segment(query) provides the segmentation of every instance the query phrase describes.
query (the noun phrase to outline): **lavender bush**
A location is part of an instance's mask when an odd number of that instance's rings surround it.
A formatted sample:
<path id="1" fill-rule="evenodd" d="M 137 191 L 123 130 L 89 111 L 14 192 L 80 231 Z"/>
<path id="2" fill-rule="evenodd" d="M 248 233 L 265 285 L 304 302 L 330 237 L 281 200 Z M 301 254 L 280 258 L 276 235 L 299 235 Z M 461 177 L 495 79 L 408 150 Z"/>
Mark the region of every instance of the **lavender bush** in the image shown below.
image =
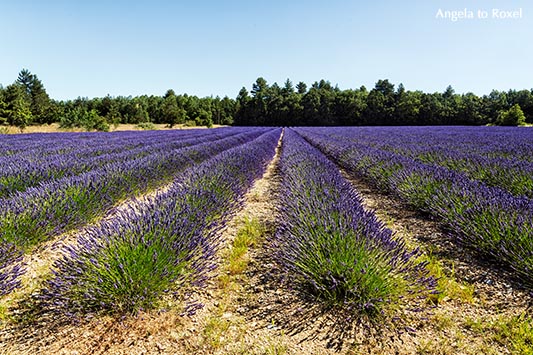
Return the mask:
<path id="1" fill-rule="evenodd" d="M 277 129 L 268 131 L 254 140 L 226 151 L 202 163 L 184 171 L 167 192 L 158 195 L 146 205 L 121 214 L 115 220 L 103 223 L 79 240 L 78 246 L 66 248 L 63 258 L 54 264 L 54 276 L 39 296 L 49 309 L 70 315 L 82 315 L 97 312 L 125 314 L 156 307 L 163 294 L 177 294 L 187 285 L 201 286 L 214 266 L 214 255 L 219 245 L 218 231 L 239 205 L 245 192 L 264 171 L 268 162 L 272 157 L 281 131 Z M 265 132 L 265 129 L 251 129 L 255 132 Z"/>
<path id="2" fill-rule="evenodd" d="M 5 241 L 0 241 L 0 297 L 9 293 L 21 285 L 19 277 L 23 274 L 24 270 L 21 263 L 22 259 L 22 251 L 13 244 Z"/>
<path id="3" fill-rule="evenodd" d="M 425 264 L 415 262 L 417 251 L 409 251 L 401 241 L 393 237 L 392 233 L 370 212 L 363 209 L 360 198 L 350 185 L 340 174 L 337 167 L 321 153 L 306 142 L 294 131 L 287 129 L 285 133 L 280 161 L 280 172 L 282 180 L 281 201 L 278 213 L 281 225 L 273 241 L 272 250 L 278 263 L 286 273 L 288 284 L 332 307 L 339 307 L 354 313 L 374 316 L 409 299 L 414 302 L 420 301 L 425 294 L 434 290 L 436 281 L 426 275 Z"/>

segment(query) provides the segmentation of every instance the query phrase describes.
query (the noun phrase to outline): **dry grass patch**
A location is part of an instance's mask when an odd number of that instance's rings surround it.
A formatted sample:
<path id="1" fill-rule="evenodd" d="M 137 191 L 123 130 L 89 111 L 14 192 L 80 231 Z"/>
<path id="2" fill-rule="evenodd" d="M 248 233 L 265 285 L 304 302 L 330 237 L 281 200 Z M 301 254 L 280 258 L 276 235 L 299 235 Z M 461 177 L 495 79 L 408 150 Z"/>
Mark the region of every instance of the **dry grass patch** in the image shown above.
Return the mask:
<path id="1" fill-rule="evenodd" d="M 69 132 L 83 132 L 87 131 L 83 127 L 65 128 L 61 128 L 58 123 L 51 123 L 53 124 L 37 125 L 31 125 L 27 127 L 21 132 L 20 128 L 13 126 L 0 126 L 0 134 L 38 133 L 46 133 Z M 151 124 L 150 129 L 156 130 L 187 129 L 203 129 L 208 128 L 205 126 L 188 126 L 184 124 L 175 125 L 172 129 L 165 124 Z M 117 125 L 110 125 L 110 131 L 140 131 L 144 130 L 143 125 L 133 124 L 119 124 Z M 213 125 L 213 128 L 222 127 L 224 125 Z"/>
<path id="2" fill-rule="evenodd" d="M 201 321 L 196 348 L 207 354 L 233 354 L 237 355 L 254 354 L 286 354 L 288 348 L 285 337 L 273 334 L 271 336 L 262 332 L 254 334 L 256 324 L 250 322 L 239 312 L 242 302 L 254 296 L 247 293 L 244 286 L 248 283 L 246 273 L 250 257 L 250 250 L 260 246 L 267 228 L 255 217 L 238 218 L 236 232 L 228 247 L 221 254 L 221 263 L 215 283 L 216 287 L 210 306 L 205 318 Z"/>

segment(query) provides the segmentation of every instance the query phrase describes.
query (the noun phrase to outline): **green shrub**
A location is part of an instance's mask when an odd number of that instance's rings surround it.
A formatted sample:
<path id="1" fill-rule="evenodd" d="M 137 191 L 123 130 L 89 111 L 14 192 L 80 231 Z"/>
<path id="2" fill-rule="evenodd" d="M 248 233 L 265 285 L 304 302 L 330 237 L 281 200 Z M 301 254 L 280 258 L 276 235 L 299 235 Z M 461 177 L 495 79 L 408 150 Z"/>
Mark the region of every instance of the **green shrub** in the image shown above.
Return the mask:
<path id="1" fill-rule="evenodd" d="M 156 128 L 156 126 L 151 122 L 141 122 L 137 124 L 137 127 L 144 130 L 155 130 Z"/>
<path id="2" fill-rule="evenodd" d="M 503 126 L 521 126 L 525 125 L 525 121 L 526 119 L 524 114 L 519 104 L 514 104 L 509 110 L 505 111 L 501 111 L 497 119 L 496 124 Z"/>

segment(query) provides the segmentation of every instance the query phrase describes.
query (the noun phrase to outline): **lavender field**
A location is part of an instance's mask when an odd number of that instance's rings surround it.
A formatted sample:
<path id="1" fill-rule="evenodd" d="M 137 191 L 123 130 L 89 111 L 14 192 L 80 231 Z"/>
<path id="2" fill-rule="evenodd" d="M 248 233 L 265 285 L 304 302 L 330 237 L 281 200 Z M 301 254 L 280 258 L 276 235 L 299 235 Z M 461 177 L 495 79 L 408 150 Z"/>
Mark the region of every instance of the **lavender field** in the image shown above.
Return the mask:
<path id="1" fill-rule="evenodd" d="M 533 322 L 528 314 L 533 283 L 533 129 L 522 127 L 436 127 L 315 127 L 271 128 L 261 127 L 102 133 L 63 133 L 0 135 L 0 352 L 7 353 L 108 353 L 197 353 L 201 354 L 394 353 L 432 354 L 455 353 L 533 353 Z"/>

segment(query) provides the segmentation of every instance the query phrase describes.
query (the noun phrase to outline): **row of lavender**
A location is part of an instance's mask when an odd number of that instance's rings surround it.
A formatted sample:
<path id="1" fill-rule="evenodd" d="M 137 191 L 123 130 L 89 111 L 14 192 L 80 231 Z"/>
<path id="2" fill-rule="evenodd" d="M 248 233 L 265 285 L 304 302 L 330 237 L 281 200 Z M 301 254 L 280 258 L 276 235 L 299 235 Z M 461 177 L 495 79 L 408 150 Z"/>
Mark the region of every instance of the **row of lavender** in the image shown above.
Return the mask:
<path id="1" fill-rule="evenodd" d="M 372 129 L 362 128 L 332 129 L 331 134 L 344 140 L 348 140 L 395 153 L 429 164 L 442 166 L 452 170 L 462 172 L 472 179 L 481 181 L 490 186 L 498 186 L 517 196 L 524 195 L 528 197 L 533 197 L 533 130 L 527 128 L 479 127 L 378 127 Z"/>
<path id="2" fill-rule="evenodd" d="M 82 174 L 50 181 L 3 200 L 0 206 L 0 247 L 4 252 L 0 257 L 0 293 L 4 294 L 12 290 L 17 284 L 18 277 L 22 271 L 18 262 L 23 251 L 27 251 L 50 237 L 85 224 L 97 217 L 125 198 L 130 197 L 161 185 L 170 180 L 178 173 L 223 151 L 250 141 L 264 133 L 268 129 L 236 129 L 226 130 L 220 137 L 218 133 L 210 135 L 213 140 L 206 142 L 200 138 L 196 144 L 183 148 L 159 150 L 157 154 L 145 154 L 135 159 L 115 162 Z M 174 143 L 171 139 L 168 144 L 170 149 Z"/>
<path id="3" fill-rule="evenodd" d="M 325 129 L 321 128 L 309 129 L 297 129 L 306 139 L 325 153 L 350 172 L 367 178 L 380 187 L 394 192 L 416 207 L 427 211 L 439 217 L 455 231 L 463 243 L 483 254 L 494 258 L 515 270 L 516 274 L 529 286 L 533 286 L 533 201 L 526 197 L 515 196 L 501 188 L 488 186 L 482 182 L 472 179 L 466 174 L 405 156 L 367 143 L 364 134 L 359 134 L 358 139 L 339 139 L 343 134 L 337 129 Z"/>
<path id="4" fill-rule="evenodd" d="M 503 127 L 477 126 L 405 126 L 401 127 L 354 127 L 332 128 L 330 133 L 354 140 L 362 139 L 368 144 L 375 147 L 377 145 L 385 147 L 392 150 L 401 149 L 400 143 L 411 145 L 415 144 L 427 150 L 435 148 L 447 148 L 451 150 L 468 152 L 489 157 L 510 157 L 521 160 L 533 161 L 533 157 L 529 154 L 533 151 L 533 142 L 531 138 L 532 133 L 530 128 Z"/>
<path id="5" fill-rule="evenodd" d="M 36 151 L 41 152 L 42 158 L 59 153 L 68 153 L 74 151 L 79 151 L 82 155 L 85 148 L 98 149 L 103 151 L 107 150 L 107 145 L 117 145 L 114 143 L 121 142 L 124 144 L 123 148 L 131 148 L 136 146 L 140 146 L 151 140 L 158 139 L 166 136 L 170 136 L 178 139 L 183 138 L 203 132 L 208 133 L 208 131 L 194 130 L 173 130 L 169 131 L 128 131 L 105 133 L 100 132 L 80 133 L 37 133 L 13 135 L 0 135 L 0 158 L 15 156 L 21 157 L 27 154 L 32 154 Z"/>
<path id="6" fill-rule="evenodd" d="M 378 221 L 373 213 L 364 209 L 360 198 L 349 182 L 340 175 L 338 167 L 291 129 L 287 129 L 284 136 L 280 164 L 281 186 L 278 215 L 281 225 L 272 242 L 273 254 L 279 266 L 285 272 L 288 285 L 324 302 L 328 306 L 347 310 L 350 315 L 359 314 L 376 315 L 384 312 L 389 306 L 397 307 L 399 303 L 407 303 L 412 307 L 435 288 L 435 280 L 427 276 L 425 264 L 416 261 L 416 252 L 409 251 L 401 241 L 392 236 L 391 231 Z"/>
<path id="7" fill-rule="evenodd" d="M 104 222 L 79 239 L 78 246 L 66 248 L 64 258 L 54 264 L 54 276 L 39 296 L 49 310 L 75 315 L 97 312 L 129 313 L 156 306 L 163 294 L 182 295 L 184 287 L 201 286 L 214 266 L 214 255 L 220 243 L 218 231 L 242 202 L 242 198 L 255 179 L 263 174 L 268 162 L 272 159 L 281 132 L 278 128 L 262 134 L 254 140 L 225 151 L 211 159 L 187 169 L 176 178 L 172 187 L 167 191 L 158 195 L 140 209 L 133 208 L 123 213 L 111 222 Z"/>
<path id="8" fill-rule="evenodd" d="M 105 141 L 98 135 L 86 137 L 77 135 L 67 135 L 68 141 L 64 138 L 52 143 L 49 138 L 37 138 L 33 141 L 20 140 L 25 144 L 15 144 L 19 149 L 31 143 L 30 147 L 40 143 L 42 149 L 28 149 L 17 154 L 0 156 L 0 198 L 5 198 L 15 193 L 51 180 L 81 174 L 115 162 L 131 160 L 152 154 L 159 154 L 163 152 L 226 136 L 228 134 L 222 129 L 215 132 L 202 130 L 193 130 L 185 134 L 178 131 L 163 132 L 158 134 L 143 134 L 133 135 L 129 133 L 111 136 Z"/>

